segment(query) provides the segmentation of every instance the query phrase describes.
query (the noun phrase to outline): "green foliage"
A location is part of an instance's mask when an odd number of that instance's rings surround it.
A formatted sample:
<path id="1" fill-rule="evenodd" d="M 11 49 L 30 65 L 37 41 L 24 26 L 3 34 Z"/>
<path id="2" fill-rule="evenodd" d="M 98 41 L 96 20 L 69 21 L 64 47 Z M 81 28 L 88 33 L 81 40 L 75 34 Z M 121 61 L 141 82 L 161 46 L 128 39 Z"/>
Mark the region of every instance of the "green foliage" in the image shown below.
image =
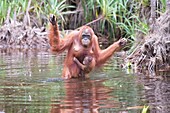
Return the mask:
<path id="1" fill-rule="evenodd" d="M 108 29 L 108 31 L 115 31 L 116 29 L 115 22 L 116 24 L 117 19 L 116 10 L 117 12 L 117 7 L 116 3 L 118 3 L 114 0 L 97 0 L 97 2 L 102 11 L 102 16 L 105 18 L 102 20 L 102 24 L 101 27 L 103 32 L 105 28 L 106 25 Z M 116 36 L 114 35 L 116 33 L 114 33 L 112 34 L 110 35 L 112 36 Z"/>
<path id="2" fill-rule="evenodd" d="M 166 10 L 166 0 L 160 0 L 160 1 L 162 5 L 162 12 L 165 12 Z"/>
<path id="3" fill-rule="evenodd" d="M 96 6 L 97 8 L 96 4 L 96 0 L 86 0 L 88 1 L 83 0 L 82 3 L 83 10 L 85 21 L 86 19 L 86 22 L 92 21 L 94 18 L 94 17 L 98 16 L 97 12 L 96 11 Z"/>
<path id="4" fill-rule="evenodd" d="M 142 112 L 143 113 L 147 113 L 149 106 L 144 106 Z"/>
<path id="5" fill-rule="evenodd" d="M 142 5 L 146 6 L 146 7 L 150 5 L 150 1 L 148 0 L 142 0 Z"/>
<path id="6" fill-rule="evenodd" d="M 9 2 L 8 4 L 7 0 L 3 0 L 1 1 L 0 2 L 1 2 L 0 5 L 0 23 L 2 23 L 5 19 L 7 15 L 8 9 Z"/>
<path id="7" fill-rule="evenodd" d="M 106 34 L 113 38 L 120 37 L 124 37 L 129 38 L 134 40 L 136 32 L 137 31 L 144 32 L 142 33 L 146 34 L 148 30 L 148 27 L 146 23 L 141 22 L 138 16 L 137 16 L 138 11 L 139 3 L 133 0 L 130 2 L 127 0 L 96 0 L 96 2 L 92 0 L 87 0 L 85 5 L 84 1 L 83 4 L 82 4 L 85 11 L 84 14 L 86 18 L 87 16 L 86 21 L 92 20 L 91 21 L 95 19 L 91 17 L 94 17 L 94 12 L 97 19 L 100 16 L 104 17 L 100 20 L 100 23 L 97 28 L 101 28 L 97 30 L 102 32 Z M 117 32 L 122 32 L 118 34 L 122 36 L 117 36 Z M 88 8 L 87 8 L 86 4 L 90 4 Z M 91 4 L 94 4 L 92 7 Z M 89 8 L 90 7 L 92 8 Z"/>
<path id="8" fill-rule="evenodd" d="M 8 15 L 12 18 L 14 18 L 14 14 L 18 15 L 22 12 L 25 12 L 27 8 L 28 2 L 28 0 L 11 0 L 13 1 L 7 0 L 3 0 L 1 1 L 0 2 L 0 6 L 1 4 L 0 11 L 0 24 L 2 24 L 5 20 L 7 16 L 8 12 L 9 12 L 10 15 Z"/>
<path id="9" fill-rule="evenodd" d="M 36 15 L 39 20 L 40 20 L 44 17 L 46 20 L 48 17 L 48 16 L 50 13 L 55 14 L 59 17 L 63 19 L 61 20 L 64 21 L 64 19 L 63 15 L 72 13 L 74 12 L 67 11 L 67 9 L 74 8 L 73 6 L 66 4 L 66 0 L 58 1 L 60 0 L 44 0 L 40 2 L 41 1 L 33 0 L 31 1 L 31 5 L 32 6 L 28 7 L 28 1 L 30 0 L 1 0 L 0 3 L 0 24 L 3 24 L 4 20 L 5 21 L 9 10 L 10 16 L 10 18 L 14 18 L 15 15 L 18 19 L 22 18 L 23 20 L 23 17 L 26 13 L 27 9 L 29 11 L 29 15 L 30 14 Z"/>
<path id="10" fill-rule="evenodd" d="M 141 4 L 145 6 L 149 6 L 150 3 L 149 0 L 115 0 L 83 0 L 79 2 L 78 1 L 73 3 L 72 1 L 68 0 L 31 0 L 31 4 L 29 8 L 28 5 L 29 0 L 1 0 L 0 3 L 0 24 L 3 24 L 6 19 L 8 14 L 9 14 L 10 18 L 16 18 L 20 20 L 24 20 L 24 16 L 27 14 L 31 15 L 31 19 L 34 18 L 33 22 L 36 23 L 44 23 L 41 25 L 46 25 L 48 21 L 48 15 L 52 13 L 56 15 L 59 19 L 57 19 L 66 25 L 75 26 L 72 28 L 76 28 L 87 23 L 92 22 L 92 26 L 94 27 L 96 32 L 101 32 L 101 33 L 106 35 L 113 39 L 118 38 L 125 37 L 130 39 L 131 40 L 135 40 L 136 31 L 139 31 L 145 34 L 148 32 L 148 26 L 145 22 L 141 22 L 139 15 Z M 160 1 L 162 9 L 163 10 L 159 10 L 164 12 L 166 9 L 166 0 L 162 0 Z M 94 22 L 91 21 L 98 20 L 96 19 L 100 19 L 98 21 Z M 71 13 L 71 16 L 74 18 L 69 18 Z M 76 22 L 73 25 L 72 21 Z"/>
<path id="11" fill-rule="evenodd" d="M 50 1 L 46 1 L 48 2 L 44 4 L 46 4 L 45 9 L 46 7 L 45 11 L 46 9 L 46 13 L 44 14 L 50 14 L 48 13 L 55 14 L 59 17 L 61 17 L 64 22 L 64 18 L 63 15 L 65 14 L 69 14 L 74 12 L 66 11 L 64 10 L 68 9 L 73 8 L 75 7 L 67 4 L 66 5 L 66 0 L 62 0 L 60 3 L 58 0 L 48 0 Z"/>

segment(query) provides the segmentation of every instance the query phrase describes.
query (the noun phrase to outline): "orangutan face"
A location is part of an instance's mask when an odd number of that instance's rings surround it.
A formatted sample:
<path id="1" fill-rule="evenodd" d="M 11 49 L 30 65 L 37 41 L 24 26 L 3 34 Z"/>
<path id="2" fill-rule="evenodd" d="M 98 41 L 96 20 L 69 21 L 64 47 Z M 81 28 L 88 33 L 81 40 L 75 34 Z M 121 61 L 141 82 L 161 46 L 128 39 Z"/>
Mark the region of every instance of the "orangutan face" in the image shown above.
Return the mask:
<path id="1" fill-rule="evenodd" d="M 84 47 L 88 47 L 90 45 L 91 41 L 91 36 L 92 38 L 90 31 L 87 29 L 85 29 L 82 33 L 81 42 Z"/>

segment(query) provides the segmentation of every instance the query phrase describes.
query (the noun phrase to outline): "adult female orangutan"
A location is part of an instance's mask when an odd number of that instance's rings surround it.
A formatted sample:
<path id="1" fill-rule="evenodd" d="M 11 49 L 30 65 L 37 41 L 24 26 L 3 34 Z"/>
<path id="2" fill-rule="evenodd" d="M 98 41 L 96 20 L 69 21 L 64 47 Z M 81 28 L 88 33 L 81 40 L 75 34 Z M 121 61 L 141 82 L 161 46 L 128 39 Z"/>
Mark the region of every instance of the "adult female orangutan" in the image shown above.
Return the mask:
<path id="1" fill-rule="evenodd" d="M 107 60 L 111 57 L 114 52 L 119 50 L 125 45 L 127 41 L 123 38 L 114 43 L 107 48 L 103 50 L 100 49 L 98 42 L 98 37 L 95 35 L 93 29 L 88 26 L 82 26 L 79 30 L 75 30 L 68 34 L 65 38 L 61 39 L 59 36 L 59 31 L 56 17 L 54 15 L 50 15 L 49 22 L 50 20 L 49 37 L 51 48 L 52 51 L 61 52 L 65 51 L 63 50 L 68 50 L 65 60 L 64 64 L 64 68 L 62 73 L 62 77 L 65 79 L 68 79 L 74 77 L 78 77 L 82 72 L 80 71 L 84 71 L 85 75 L 89 73 L 89 71 L 83 70 L 81 69 L 80 65 L 77 64 L 77 62 L 75 62 L 75 57 L 81 64 L 85 65 L 83 63 L 84 59 L 86 56 L 90 56 L 91 58 L 90 63 L 88 63 L 88 70 L 91 70 L 98 66 L 102 65 Z"/>

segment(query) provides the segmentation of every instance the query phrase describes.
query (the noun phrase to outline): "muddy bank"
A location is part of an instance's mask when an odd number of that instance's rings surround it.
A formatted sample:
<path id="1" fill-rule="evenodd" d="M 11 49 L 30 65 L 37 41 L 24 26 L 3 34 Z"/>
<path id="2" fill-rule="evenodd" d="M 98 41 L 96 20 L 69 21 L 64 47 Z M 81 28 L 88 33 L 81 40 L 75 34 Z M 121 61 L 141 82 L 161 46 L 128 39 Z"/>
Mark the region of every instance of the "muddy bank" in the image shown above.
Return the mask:
<path id="1" fill-rule="evenodd" d="M 134 63 L 137 68 L 137 70 L 149 70 L 151 73 L 157 71 L 169 71 L 170 69 L 170 11 L 167 11 L 167 12 L 158 18 L 150 27 L 150 31 L 148 35 L 146 35 L 145 39 L 143 43 L 143 44 L 138 46 L 138 49 L 135 50 L 132 55 L 131 54 L 128 58 L 131 62 L 133 65 Z"/>
<path id="2" fill-rule="evenodd" d="M 0 48 L 11 48 L 16 49 L 14 48 L 25 49 L 48 49 L 50 48 L 48 36 L 48 28 L 42 27 L 41 28 L 33 27 L 33 28 L 27 25 L 23 24 L 23 22 L 21 22 L 10 20 L 12 21 L 7 24 L 4 24 L 4 25 L 0 27 Z M 102 35 L 98 33 L 99 34 L 98 39 L 99 37 L 99 43 L 102 48 L 105 48 L 103 47 L 108 46 L 109 42 L 108 37 Z M 62 38 L 66 35 L 72 31 L 73 30 L 65 30 L 60 32 L 60 37 Z M 104 37 L 106 38 L 103 38 Z"/>
<path id="3" fill-rule="evenodd" d="M 12 21 L 11 22 L 0 27 L 0 48 L 38 48 L 36 49 L 44 48 L 48 48 L 50 47 L 48 39 L 47 34 L 46 28 L 42 27 L 43 28 L 32 28 L 23 24 L 22 22 Z"/>

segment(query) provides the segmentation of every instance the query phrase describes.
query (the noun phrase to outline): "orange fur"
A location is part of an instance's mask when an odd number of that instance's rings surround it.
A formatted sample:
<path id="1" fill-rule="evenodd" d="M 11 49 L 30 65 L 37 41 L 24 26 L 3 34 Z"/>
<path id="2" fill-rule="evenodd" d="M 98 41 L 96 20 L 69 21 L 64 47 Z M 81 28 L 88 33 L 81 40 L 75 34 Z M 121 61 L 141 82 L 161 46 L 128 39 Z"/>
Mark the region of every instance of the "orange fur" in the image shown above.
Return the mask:
<path id="1" fill-rule="evenodd" d="M 80 73 L 80 66 L 78 66 L 76 62 L 73 61 L 74 57 L 75 57 L 82 63 L 84 58 L 87 56 L 91 56 L 93 59 L 90 64 L 89 67 L 91 70 L 95 68 L 97 66 L 101 65 L 111 57 L 114 52 L 122 48 L 125 44 L 123 46 L 119 43 L 121 42 L 125 43 L 126 41 L 125 39 L 121 39 L 118 41 L 114 43 L 107 48 L 103 50 L 101 50 L 98 43 L 98 39 L 96 35 L 94 33 L 92 29 L 88 26 L 82 26 L 78 32 L 78 30 L 74 30 L 63 39 L 62 40 L 59 36 L 59 32 L 58 28 L 57 23 L 54 24 L 50 23 L 49 36 L 51 48 L 52 51 L 61 52 L 65 51 L 63 50 L 69 50 L 65 59 L 63 73 L 62 72 L 62 77 L 68 79 L 74 77 L 78 77 L 78 76 Z M 90 33 L 92 38 L 91 41 L 90 45 L 86 48 L 83 47 L 80 40 L 81 40 L 82 32 L 87 28 Z"/>

